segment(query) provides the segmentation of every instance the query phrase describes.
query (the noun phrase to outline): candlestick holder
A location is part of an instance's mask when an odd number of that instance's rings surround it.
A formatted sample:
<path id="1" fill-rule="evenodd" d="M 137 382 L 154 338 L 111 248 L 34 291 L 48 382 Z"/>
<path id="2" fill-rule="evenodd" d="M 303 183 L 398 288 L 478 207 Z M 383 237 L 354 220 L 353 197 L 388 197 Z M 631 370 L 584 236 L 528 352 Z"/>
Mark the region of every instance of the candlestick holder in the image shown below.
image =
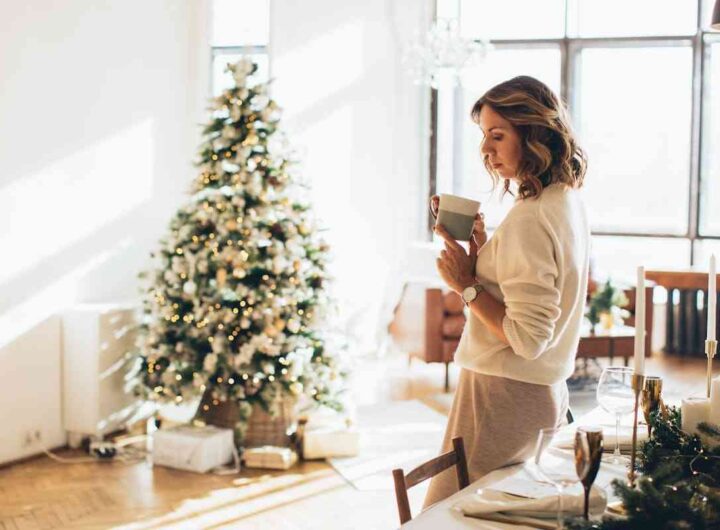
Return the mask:
<path id="1" fill-rule="evenodd" d="M 705 341 L 705 352 L 708 360 L 707 363 L 707 397 L 710 398 L 711 387 L 712 371 L 712 362 L 717 350 L 717 340 L 711 340 L 709 339 Z"/>
<path id="2" fill-rule="evenodd" d="M 645 419 L 647 424 L 648 434 L 648 439 L 652 433 L 652 427 L 650 419 L 652 413 L 662 408 L 662 401 L 661 394 L 663 382 L 661 377 L 655 376 L 646 376 L 642 392 L 642 406 Z"/>
<path id="3" fill-rule="evenodd" d="M 637 447 L 637 437 L 638 415 L 640 396 L 645 384 L 645 375 L 634 373 L 632 377 L 632 387 L 635 395 L 633 424 L 632 447 L 630 465 L 628 475 L 628 479 L 630 487 L 635 487 L 635 466 Z"/>

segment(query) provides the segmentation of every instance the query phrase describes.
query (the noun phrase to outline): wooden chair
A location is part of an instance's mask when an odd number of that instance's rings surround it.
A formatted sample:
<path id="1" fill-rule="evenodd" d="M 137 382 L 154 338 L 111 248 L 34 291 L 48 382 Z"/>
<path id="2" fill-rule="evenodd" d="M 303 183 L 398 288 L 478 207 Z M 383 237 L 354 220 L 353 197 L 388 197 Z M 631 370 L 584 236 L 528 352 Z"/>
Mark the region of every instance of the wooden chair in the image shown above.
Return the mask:
<path id="1" fill-rule="evenodd" d="M 392 473 L 395 485 L 395 491 L 401 525 L 412 519 L 407 492 L 408 489 L 426 480 L 455 465 L 459 489 L 463 489 L 469 485 L 469 475 L 462 437 L 455 437 L 452 441 L 454 449 L 428 461 L 417 467 L 405 475 L 402 469 L 394 469 Z"/>
<path id="2" fill-rule="evenodd" d="M 665 342 L 664 351 L 668 353 L 705 357 L 704 348 L 704 342 L 707 334 L 708 302 L 708 273 L 687 269 L 685 270 L 646 270 L 646 279 L 651 280 L 667 290 L 667 301 L 665 309 Z M 698 296 L 702 292 L 703 304 L 699 307 Z M 720 299 L 720 290 L 714 294 L 716 300 Z M 716 326 L 720 319 L 720 312 L 716 316 Z"/>

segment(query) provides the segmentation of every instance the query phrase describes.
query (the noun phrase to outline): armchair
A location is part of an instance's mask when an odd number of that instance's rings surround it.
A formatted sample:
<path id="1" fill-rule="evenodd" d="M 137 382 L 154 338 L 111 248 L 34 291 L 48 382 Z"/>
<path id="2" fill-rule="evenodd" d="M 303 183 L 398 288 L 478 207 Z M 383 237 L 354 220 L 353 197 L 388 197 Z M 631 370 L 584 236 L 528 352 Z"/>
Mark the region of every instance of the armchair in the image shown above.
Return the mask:
<path id="1" fill-rule="evenodd" d="M 432 286 L 419 282 L 408 282 L 404 285 L 399 302 L 395 308 L 393 319 L 389 326 L 389 332 L 395 344 L 409 355 L 410 360 L 414 357 L 429 363 L 445 363 L 445 391 L 449 391 L 449 364 L 452 360 L 465 324 L 464 303 L 457 294 L 445 288 Z"/>

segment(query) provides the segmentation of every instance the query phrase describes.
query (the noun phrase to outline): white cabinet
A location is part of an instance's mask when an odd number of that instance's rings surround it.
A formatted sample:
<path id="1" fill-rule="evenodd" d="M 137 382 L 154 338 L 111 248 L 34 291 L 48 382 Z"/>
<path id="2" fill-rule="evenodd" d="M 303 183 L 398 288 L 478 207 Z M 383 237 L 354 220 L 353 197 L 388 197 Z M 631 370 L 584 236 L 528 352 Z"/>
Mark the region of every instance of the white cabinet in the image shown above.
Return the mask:
<path id="1" fill-rule="evenodd" d="M 100 437 L 123 426 L 139 407 L 139 401 L 132 394 L 125 391 L 125 379 L 132 362 L 131 353 L 134 348 L 135 330 L 134 307 L 105 304 L 84 304 L 68 310 L 63 316 L 63 423 L 70 436 L 71 445 L 75 445 L 81 437 L 89 435 Z"/>

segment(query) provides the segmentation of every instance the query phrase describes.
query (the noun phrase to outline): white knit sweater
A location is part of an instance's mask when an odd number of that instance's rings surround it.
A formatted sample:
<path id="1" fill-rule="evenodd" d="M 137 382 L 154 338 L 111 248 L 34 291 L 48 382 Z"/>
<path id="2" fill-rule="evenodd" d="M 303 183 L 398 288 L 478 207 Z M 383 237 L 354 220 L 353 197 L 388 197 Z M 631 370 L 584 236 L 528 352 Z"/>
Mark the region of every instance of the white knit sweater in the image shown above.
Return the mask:
<path id="1" fill-rule="evenodd" d="M 517 201 L 506 217 L 478 254 L 475 273 L 487 291 L 507 307 L 502 326 L 510 344 L 500 341 L 474 314 L 470 314 L 455 355 L 455 361 L 461 366 L 476 372 L 537 384 L 550 385 L 566 379 L 572 374 L 586 298 L 590 244 L 590 231 L 585 209 L 579 191 L 567 188 L 561 184 L 553 184 L 543 190 L 540 197 Z"/>

